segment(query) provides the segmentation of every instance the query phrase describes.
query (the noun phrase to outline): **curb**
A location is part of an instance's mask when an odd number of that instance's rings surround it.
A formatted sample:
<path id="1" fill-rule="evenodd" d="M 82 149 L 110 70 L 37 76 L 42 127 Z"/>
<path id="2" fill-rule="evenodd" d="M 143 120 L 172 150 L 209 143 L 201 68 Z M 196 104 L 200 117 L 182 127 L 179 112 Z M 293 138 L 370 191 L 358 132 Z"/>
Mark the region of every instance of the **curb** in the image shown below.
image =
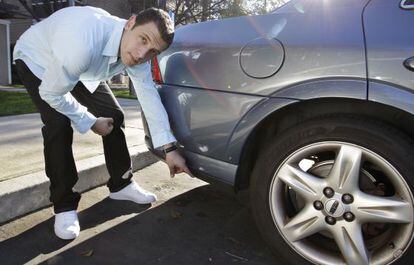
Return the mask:
<path id="1" fill-rule="evenodd" d="M 6 223 L 24 215 L 46 207 L 51 205 L 49 198 L 50 195 L 49 190 L 50 181 L 46 176 L 44 171 L 40 171 L 0 182 L 0 224 Z M 104 154 L 77 161 L 76 162 L 79 180 L 75 186 L 76 190 L 81 193 L 105 184 L 109 180 L 109 175 L 106 168 Z M 158 159 L 150 153 L 145 145 L 140 145 L 129 148 L 133 167 L 133 173 L 158 161 Z"/>
<path id="2" fill-rule="evenodd" d="M 14 92 L 23 93 L 27 93 L 26 89 L 22 88 L 9 88 L 0 86 L 0 91 L 5 92 Z"/>

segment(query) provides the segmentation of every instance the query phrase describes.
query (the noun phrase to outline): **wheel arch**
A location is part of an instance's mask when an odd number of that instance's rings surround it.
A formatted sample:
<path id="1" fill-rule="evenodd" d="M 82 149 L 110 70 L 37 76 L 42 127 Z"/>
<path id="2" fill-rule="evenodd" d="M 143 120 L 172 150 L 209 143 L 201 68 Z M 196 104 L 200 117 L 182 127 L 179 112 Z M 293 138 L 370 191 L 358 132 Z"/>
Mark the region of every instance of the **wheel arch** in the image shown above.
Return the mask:
<path id="1" fill-rule="evenodd" d="M 323 98 L 321 99 L 313 99 L 302 101 L 294 101 L 287 103 L 282 107 L 274 111 L 262 119 L 250 132 L 243 146 L 238 159 L 238 168 L 235 180 L 235 189 L 236 191 L 245 189 L 249 187 L 249 181 L 252 170 L 255 164 L 255 159 L 269 138 L 273 137 L 277 137 L 277 135 L 290 127 L 309 119 L 321 116 L 336 114 L 358 115 L 363 116 L 386 123 L 396 128 L 413 139 L 414 133 L 414 112 L 409 112 L 380 102 L 376 102 L 358 99 L 342 98 Z"/>

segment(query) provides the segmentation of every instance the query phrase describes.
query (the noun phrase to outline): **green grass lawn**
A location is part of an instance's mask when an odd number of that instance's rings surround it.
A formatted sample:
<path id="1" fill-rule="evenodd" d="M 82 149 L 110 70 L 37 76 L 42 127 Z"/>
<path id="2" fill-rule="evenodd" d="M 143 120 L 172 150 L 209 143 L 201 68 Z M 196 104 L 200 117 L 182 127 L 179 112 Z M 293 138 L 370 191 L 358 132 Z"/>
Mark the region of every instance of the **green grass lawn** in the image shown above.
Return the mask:
<path id="1" fill-rule="evenodd" d="M 0 91 L 0 116 L 15 115 L 19 114 L 32 113 L 37 112 L 37 111 L 28 94 L 27 93 L 13 92 L 8 92 Z"/>
<path id="2" fill-rule="evenodd" d="M 21 114 L 32 113 L 37 112 L 37 111 L 28 94 L 27 93 L 13 92 L 0 91 L 0 116 L 4 116 Z M 113 90 L 114 96 L 121 98 L 135 99 L 137 98 L 129 95 L 129 90 Z"/>
<path id="3" fill-rule="evenodd" d="M 131 99 L 136 99 L 136 97 L 129 94 L 129 90 L 125 89 L 126 90 L 122 89 L 123 90 L 115 89 L 117 90 L 112 90 L 112 91 L 115 96 L 115 97 Z"/>

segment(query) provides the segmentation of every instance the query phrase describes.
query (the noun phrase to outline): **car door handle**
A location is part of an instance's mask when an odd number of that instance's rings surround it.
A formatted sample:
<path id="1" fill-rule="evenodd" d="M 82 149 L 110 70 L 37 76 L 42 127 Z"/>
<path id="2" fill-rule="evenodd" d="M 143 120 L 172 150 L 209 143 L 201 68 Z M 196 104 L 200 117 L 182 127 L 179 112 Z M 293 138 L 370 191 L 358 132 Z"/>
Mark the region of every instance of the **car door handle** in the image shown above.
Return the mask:
<path id="1" fill-rule="evenodd" d="M 413 71 L 414 71 L 414 57 L 412 57 L 407 59 L 406 59 L 403 64 L 404 64 L 404 65 L 408 70 Z"/>

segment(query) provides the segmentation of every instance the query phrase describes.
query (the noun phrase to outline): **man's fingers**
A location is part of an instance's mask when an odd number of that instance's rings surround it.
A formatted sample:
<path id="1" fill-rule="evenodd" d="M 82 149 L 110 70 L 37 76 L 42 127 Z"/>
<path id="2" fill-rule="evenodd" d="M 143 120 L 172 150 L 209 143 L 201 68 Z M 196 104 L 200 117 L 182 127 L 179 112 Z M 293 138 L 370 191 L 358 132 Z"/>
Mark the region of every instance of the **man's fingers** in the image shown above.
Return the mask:
<path id="1" fill-rule="evenodd" d="M 185 167 L 184 165 L 183 171 L 184 169 L 184 172 L 188 174 L 190 176 L 194 178 L 193 174 L 191 172 L 186 165 Z"/>
<path id="2" fill-rule="evenodd" d="M 184 172 L 184 170 L 180 167 L 176 166 L 178 167 L 175 167 L 175 172 L 176 174 Z"/>
<path id="3" fill-rule="evenodd" d="M 107 121 L 107 128 L 108 130 L 106 135 L 110 134 L 112 132 L 113 128 L 113 118 L 108 118 Z"/>
<path id="4" fill-rule="evenodd" d="M 114 121 L 113 118 L 107 118 L 107 120 L 106 121 L 108 126 L 113 126 Z"/>
<path id="5" fill-rule="evenodd" d="M 114 123 L 114 122 L 113 118 L 108 118 L 108 119 L 107 123 L 108 121 L 108 126 L 112 128 Z"/>
<path id="6" fill-rule="evenodd" d="M 170 173 L 170 177 L 173 178 L 174 178 L 175 172 L 174 166 L 172 166 L 168 165 Z"/>
<path id="7" fill-rule="evenodd" d="M 184 172 L 188 174 L 189 176 L 194 177 L 190 170 L 189 170 L 187 166 L 183 165 L 185 166 L 175 167 L 175 173 L 182 173 Z"/>

